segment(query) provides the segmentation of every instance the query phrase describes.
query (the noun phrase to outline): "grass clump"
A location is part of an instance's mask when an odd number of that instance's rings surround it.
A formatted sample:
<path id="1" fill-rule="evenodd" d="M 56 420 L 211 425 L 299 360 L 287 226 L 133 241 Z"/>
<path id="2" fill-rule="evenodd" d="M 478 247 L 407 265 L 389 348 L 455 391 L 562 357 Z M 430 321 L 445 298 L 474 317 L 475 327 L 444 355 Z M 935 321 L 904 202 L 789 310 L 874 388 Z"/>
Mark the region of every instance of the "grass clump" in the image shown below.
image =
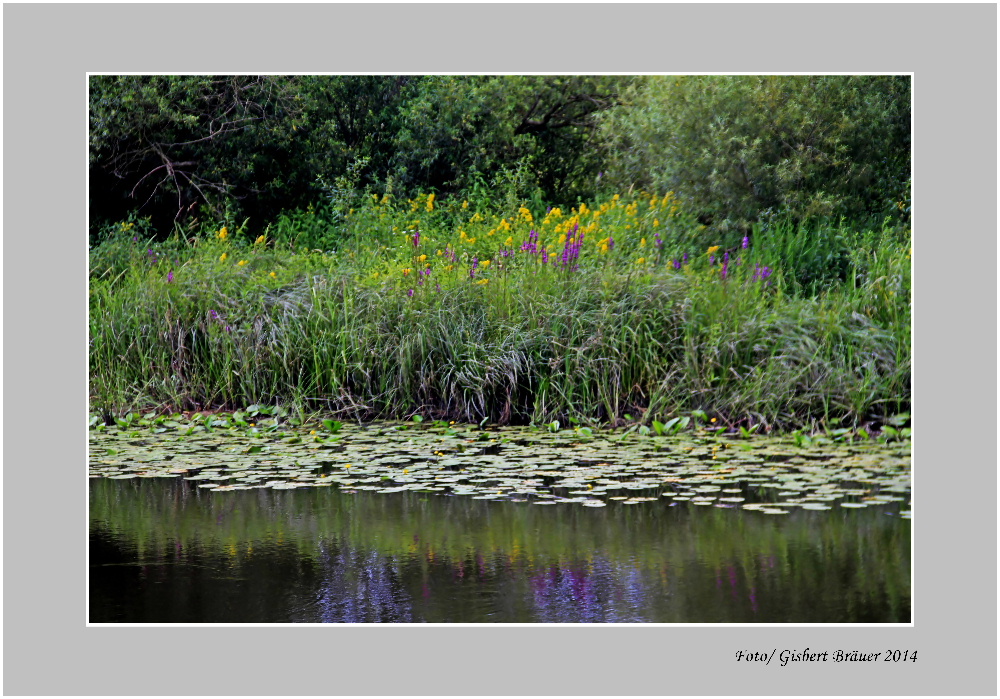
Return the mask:
<path id="1" fill-rule="evenodd" d="M 570 419 L 617 425 L 629 415 L 646 424 L 702 410 L 729 426 L 792 429 L 818 425 L 855 426 L 909 409 L 910 397 L 910 231 L 901 228 L 774 224 L 728 240 L 711 240 L 671 193 L 634 195 L 565 209 L 496 211 L 457 199 L 439 203 L 432 193 L 404 202 L 370 194 L 340 211 L 312 207 L 279 220 L 266 234 L 250 240 L 234 225 L 178 235 L 163 243 L 145 243 L 127 223 L 91 251 L 90 347 L 92 407 L 111 415 L 137 410 L 196 410 L 278 404 L 360 420 L 420 415 L 435 419 L 539 424 Z"/>

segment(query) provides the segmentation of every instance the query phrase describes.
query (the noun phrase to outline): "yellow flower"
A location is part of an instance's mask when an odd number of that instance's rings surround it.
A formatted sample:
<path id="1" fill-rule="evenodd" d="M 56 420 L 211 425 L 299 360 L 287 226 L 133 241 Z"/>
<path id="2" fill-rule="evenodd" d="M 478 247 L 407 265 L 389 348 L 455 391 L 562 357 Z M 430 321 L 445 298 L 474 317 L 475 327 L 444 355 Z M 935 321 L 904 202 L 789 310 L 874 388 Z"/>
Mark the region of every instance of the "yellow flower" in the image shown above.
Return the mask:
<path id="1" fill-rule="evenodd" d="M 706 254 L 713 254 L 719 250 L 721 246 L 711 246 L 713 247 L 709 247 Z"/>
<path id="2" fill-rule="evenodd" d="M 228 255 L 224 252 L 219 258 L 220 262 L 224 262 L 226 259 Z"/>
<path id="3" fill-rule="evenodd" d="M 658 227 L 659 226 L 659 222 L 658 219 L 654 219 L 653 225 L 654 227 Z"/>
<path id="4" fill-rule="evenodd" d="M 241 260 L 238 262 L 238 266 L 244 266 L 247 264 L 247 260 Z"/>
<path id="5" fill-rule="evenodd" d="M 484 268 L 488 267 L 489 266 L 491 261 L 489 260 L 484 260 L 480 262 L 480 266 Z"/>
<path id="6" fill-rule="evenodd" d="M 640 257 L 637 261 L 637 264 L 643 264 L 645 263 L 645 259 L 644 257 Z"/>
<path id="7" fill-rule="evenodd" d="M 255 241 L 255 245 L 260 244 L 265 244 L 266 242 L 266 236 L 264 235 L 260 235 Z"/>
<path id="8" fill-rule="evenodd" d="M 511 235 L 505 242 L 505 245 L 510 246 L 514 245 L 513 244 L 513 239 Z"/>
<path id="9" fill-rule="evenodd" d="M 228 234 L 228 227 L 224 227 L 219 230 L 218 234 L 218 238 L 221 240 L 225 240 L 227 238 Z"/>
<path id="10" fill-rule="evenodd" d="M 439 249 L 438 249 L 436 253 L 437 256 L 441 256 L 443 255 L 443 251 Z"/>
<path id="11" fill-rule="evenodd" d="M 489 279 L 482 279 L 475 282 L 479 285 L 484 285 L 488 283 L 489 281 Z"/>
<path id="12" fill-rule="evenodd" d="M 549 258 L 553 258 L 557 257 L 557 253 L 556 252 L 552 252 L 550 253 L 549 254 Z"/>
<path id="13" fill-rule="evenodd" d="M 463 210 L 467 210 L 469 205 L 468 201 L 466 200 L 464 201 L 463 202 L 461 207 Z"/>
<path id="14" fill-rule="evenodd" d="M 645 247 L 646 245 L 646 238 L 643 237 L 640 242 L 640 247 Z"/>
<path id="15" fill-rule="evenodd" d="M 405 276 L 409 274 L 412 270 L 411 268 L 404 268 L 402 271 L 403 275 Z"/>
<path id="16" fill-rule="evenodd" d="M 421 254 L 417 259 L 419 260 L 417 261 L 423 262 L 427 259 L 427 255 L 425 254 Z"/>
<path id="17" fill-rule="evenodd" d="M 272 278 L 276 278 L 276 273 L 272 271 L 269 275 Z"/>
<path id="18" fill-rule="evenodd" d="M 435 195 L 432 193 L 428 195 L 426 209 L 428 212 L 432 212 L 434 208 L 434 201 Z"/>

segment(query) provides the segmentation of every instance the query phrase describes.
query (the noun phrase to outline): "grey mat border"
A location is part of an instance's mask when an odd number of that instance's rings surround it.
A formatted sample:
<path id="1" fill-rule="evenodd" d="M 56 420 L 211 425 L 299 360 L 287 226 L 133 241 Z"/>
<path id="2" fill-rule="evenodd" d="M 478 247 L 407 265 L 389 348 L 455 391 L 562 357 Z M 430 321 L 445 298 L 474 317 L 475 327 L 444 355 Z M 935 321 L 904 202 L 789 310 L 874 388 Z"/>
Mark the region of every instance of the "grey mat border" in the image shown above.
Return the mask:
<path id="1" fill-rule="evenodd" d="M 5 695 L 464 695 L 811 694 L 996 695 L 996 406 L 994 399 L 996 342 L 996 5 L 721 5 L 473 5 L 5 4 L 4 19 L 5 369 L 9 442 L 4 442 Z M 85 628 L 86 526 L 83 413 L 86 409 L 85 72 L 141 72 L 914 72 L 915 90 L 915 538 L 914 627 L 531 627 Z M 735 649 L 802 648 L 919 649 L 919 663 L 901 665 L 764 667 L 734 663 Z M 936 488 L 964 475 L 976 487 L 961 498 L 934 497 Z"/>

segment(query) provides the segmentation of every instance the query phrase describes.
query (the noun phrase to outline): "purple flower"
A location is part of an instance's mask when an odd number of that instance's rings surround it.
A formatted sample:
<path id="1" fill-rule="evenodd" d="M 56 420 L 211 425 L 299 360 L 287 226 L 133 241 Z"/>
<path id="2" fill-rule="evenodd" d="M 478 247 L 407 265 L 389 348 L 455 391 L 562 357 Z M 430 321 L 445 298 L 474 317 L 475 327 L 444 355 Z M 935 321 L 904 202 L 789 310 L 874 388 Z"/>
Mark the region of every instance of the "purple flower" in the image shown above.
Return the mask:
<path id="1" fill-rule="evenodd" d="M 213 320 L 217 320 L 219 316 L 218 316 L 217 312 L 214 309 L 209 311 L 210 315 Z"/>
<path id="2" fill-rule="evenodd" d="M 745 235 L 742 241 L 742 248 L 746 250 L 749 246 L 749 237 Z"/>
<path id="3" fill-rule="evenodd" d="M 685 264 L 687 263 L 689 258 L 689 255 L 686 251 L 683 255 L 683 261 Z"/>
<path id="4" fill-rule="evenodd" d="M 174 276 L 172 271 L 169 271 L 167 277 L 167 282 L 169 283 L 173 281 Z"/>
<path id="5" fill-rule="evenodd" d="M 674 269 L 678 270 L 681 269 L 681 263 L 679 259 L 674 259 L 673 261 L 673 265 Z"/>
<path id="6" fill-rule="evenodd" d="M 418 247 L 419 245 L 420 235 L 420 231 L 416 230 L 414 233 L 413 237 L 413 241 L 414 247 Z"/>
<path id="7" fill-rule="evenodd" d="M 470 269 L 470 279 L 474 277 L 479 264 L 478 258 L 474 257 L 472 261 L 472 265 Z"/>
<path id="8" fill-rule="evenodd" d="M 710 255 L 709 259 L 709 263 L 710 265 L 714 265 L 715 261 L 715 257 L 714 255 Z"/>
<path id="9" fill-rule="evenodd" d="M 613 251 L 615 242 L 614 243 L 613 235 L 609 235 L 608 242 L 608 249 Z"/>
<path id="10" fill-rule="evenodd" d="M 412 288 L 408 290 L 407 295 L 408 297 L 412 297 L 414 295 L 414 291 Z"/>
<path id="11" fill-rule="evenodd" d="M 724 265 L 728 265 L 729 260 L 730 256 L 728 251 L 727 250 L 724 254 Z"/>
<path id="12" fill-rule="evenodd" d="M 728 261 L 723 264 L 721 271 L 721 278 L 726 280 L 728 268 Z"/>

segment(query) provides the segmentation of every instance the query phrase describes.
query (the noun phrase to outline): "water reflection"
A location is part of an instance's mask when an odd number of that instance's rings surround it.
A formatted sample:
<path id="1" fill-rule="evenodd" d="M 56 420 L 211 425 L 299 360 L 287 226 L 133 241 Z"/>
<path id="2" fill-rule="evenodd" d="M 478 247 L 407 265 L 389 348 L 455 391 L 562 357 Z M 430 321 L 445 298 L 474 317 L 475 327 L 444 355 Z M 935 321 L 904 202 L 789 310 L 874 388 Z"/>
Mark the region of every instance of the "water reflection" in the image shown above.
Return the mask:
<path id="1" fill-rule="evenodd" d="M 887 509 L 866 511 L 798 512 L 779 518 L 736 510 L 650 505 L 589 510 L 408 494 L 345 494 L 333 489 L 285 492 L 265 490 L 210 494 L 182 481 L 152 480 L 91 482 L 90 620 L 94 622 L 313 623 L 598 623 L 907 622 L 910 617 L 909 523 Z"/>

